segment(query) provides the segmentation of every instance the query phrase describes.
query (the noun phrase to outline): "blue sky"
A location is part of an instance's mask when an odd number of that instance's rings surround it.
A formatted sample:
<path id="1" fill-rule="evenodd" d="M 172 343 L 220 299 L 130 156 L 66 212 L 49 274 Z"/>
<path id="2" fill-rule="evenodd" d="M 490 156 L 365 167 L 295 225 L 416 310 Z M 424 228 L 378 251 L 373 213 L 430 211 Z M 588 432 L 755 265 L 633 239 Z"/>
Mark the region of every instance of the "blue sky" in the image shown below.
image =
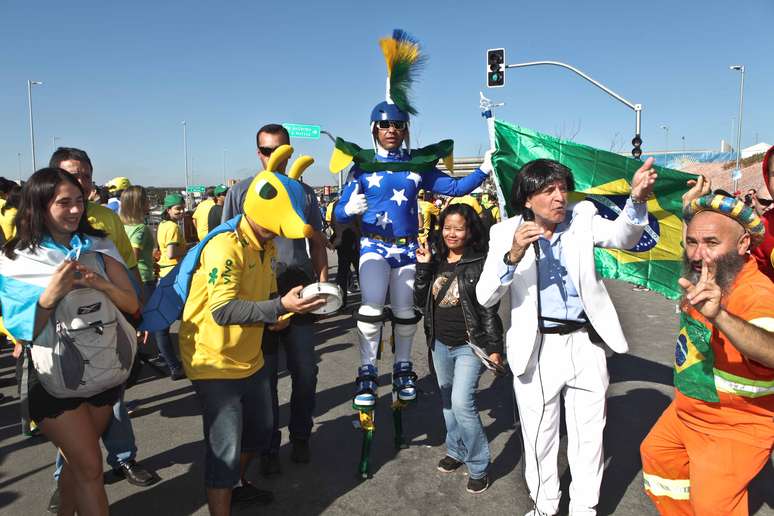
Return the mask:
<path id="1" fill-rule="evenodd" d="M 346 139 L 367 145 L 369 109 L 384 96 L 385 67 L 377 41 L 399 26 L 420 39 L 430 60 L 414 95 L 421 114 L 412 122 L 412 139 L 422 145 L 453 137 L 457 156 L 474 155 L 487 147 L 485 126 L 478 112 L 478 92 L 485 86 L 485 49 L 504 46 L 508 63 L 556 59 L 578 67 L 634 102 L 643 103 L 643 149 L 664 149 L 667 124 L 671 149 L 681 148 L 684 135 L 687 148 L 717 148 L 721 138 L 736 140 L 731 128 L 738 106 L 739 73 L 727 70 L 732 63 L 747 66 L 742 146 L 761 141 L 774 143 L 773 3 L 769 0 L 612 2 L 545 1 L 407 2 L 303 1 L 267 2 L 93 1 L 53 2 L 5 0 L 0 7 L 0 175 L 18 177 L 17 153 L 21 153 L 24 178 L 31 170 L 26 91 L 27 78 L 45 82 L 33 90 L 38 167 L 46 164 L 53 144 L 82 147 L 91 154 L 99 184 L 115 176 L 128 176 L 136 184 L 183 185 L 182 119 L 187 121 L 194 183 L 220 183 L 225 149 L 228 177 L 243 178 L 256 171 L 255 130 L 270 121 L 317 124 Z M 552 68 L 508 70 L 505 88 L 489 91 L 491 98 L 507 103 L 497 117 L 551 134 L 574 135 L 576 141 L 607 149 L 613 144 L 628 150 L 634 127 L 634 113 L 568 71 Z M 305 174 L 312 185 L 334 184 L 335 178 L 326 171 L 332 144 L 325 140 L 293 142 L 298 152 L 313 155 L 318 162 Z"/>

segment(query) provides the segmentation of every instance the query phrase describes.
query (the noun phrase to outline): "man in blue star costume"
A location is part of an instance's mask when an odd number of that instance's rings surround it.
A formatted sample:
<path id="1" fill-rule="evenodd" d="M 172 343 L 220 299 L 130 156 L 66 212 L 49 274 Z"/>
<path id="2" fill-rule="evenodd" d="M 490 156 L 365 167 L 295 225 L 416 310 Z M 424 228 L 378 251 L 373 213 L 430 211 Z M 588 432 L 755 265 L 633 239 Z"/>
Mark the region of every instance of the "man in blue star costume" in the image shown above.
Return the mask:
<path id="1" fill-rule="evenodd" d="M 421 189 L 448 196 L 461 196 L 469 193 L 480 185 L 492 170 L 490 152 L 486 155 L 483 165 L 464 178 L 452 178 L 433 166 L 418 172 L 411 170 L 414 156 L 409 145 L 409 115 L 389 100 L 377 104 L 371 114 L 371 130 L 375 151 L 372 162 L 366 167 L 356 160 L 350 173 L 352 179 L 345 187 L 335 210 L 336 219 L 345 223 L 360 214 L 362 231 L 359 275 L 363 302 L 356 315 L 361 355 L 354 405 L 357 409 L 372 407 L 376 399 L 376 355 L 383 323 L 389 316 L 385 309 L 386 295 L 389 286 L 391 317 L 394 329 L 395 347 L 393 386 L 402 402 L 416 399 L 415 376 L 411 360 L 411 348 L 418 318 L 413 307 L 413 294 L 418 230 L 417 195 Z M 406 168 L 402 170 L 396 164 L 406 162 Z"/>

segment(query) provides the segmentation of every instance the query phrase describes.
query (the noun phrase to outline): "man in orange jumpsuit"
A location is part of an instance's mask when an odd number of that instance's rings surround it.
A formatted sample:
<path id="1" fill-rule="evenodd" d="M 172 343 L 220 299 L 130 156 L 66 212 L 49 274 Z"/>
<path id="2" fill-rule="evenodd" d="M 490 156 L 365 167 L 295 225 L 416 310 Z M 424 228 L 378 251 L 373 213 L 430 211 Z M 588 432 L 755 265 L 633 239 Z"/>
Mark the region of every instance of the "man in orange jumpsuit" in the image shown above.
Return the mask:
<path id="1" fill-rule="evenodd" d="M 764 227 L 754 210 L 735 199 L 719 195 L 707 195 L 693 200 L 686 208 L 685 271 L 679 282 L 685 292 L 682 302 L 681 328 L 675 351 L 675 398 L 641 445 L 645 490 L 662 515 L 748 515 L 747 486 L 768 461 L 774 443 L 774 284 L 760 271 L 749 251 L 763 239 Z"/>

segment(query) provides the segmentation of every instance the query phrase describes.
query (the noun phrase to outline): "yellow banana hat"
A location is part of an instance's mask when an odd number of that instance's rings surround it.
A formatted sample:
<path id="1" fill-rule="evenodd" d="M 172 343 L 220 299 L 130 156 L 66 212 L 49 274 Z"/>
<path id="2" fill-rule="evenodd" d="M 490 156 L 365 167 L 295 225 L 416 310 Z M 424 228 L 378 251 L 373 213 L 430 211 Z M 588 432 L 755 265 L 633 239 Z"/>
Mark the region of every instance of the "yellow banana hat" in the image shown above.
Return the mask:
<path id="1" fill-rule="evenodd" d="M 298 179 L 306 168 L 315 161 L 309 156 L 301 156 L 291 166 L 287 176 L 276 171 L 277 166 L 288 159 L 294 151 L 290 145 L 282 145 L 275 150 L 270 157 L 265 170 L 256 175 L 251 183 L 244 201 L 244 214 L 258 225 L 280 236 L 291 239 L 308 238 L 313 235 L 313 228 L 305 222 L 304 213 L 306 198 L 304 190 Z"/>

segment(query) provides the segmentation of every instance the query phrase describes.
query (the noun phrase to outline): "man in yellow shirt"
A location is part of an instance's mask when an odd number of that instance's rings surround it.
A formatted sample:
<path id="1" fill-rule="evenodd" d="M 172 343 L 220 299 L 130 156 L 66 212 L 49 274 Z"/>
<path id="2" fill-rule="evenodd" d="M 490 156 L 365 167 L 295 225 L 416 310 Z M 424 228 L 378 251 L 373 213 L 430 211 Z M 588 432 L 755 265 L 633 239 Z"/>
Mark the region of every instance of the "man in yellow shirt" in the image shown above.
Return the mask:
<path id="1" fill-rule="evenodd" d="M 116 246 L 128 269 L 136 272 L 137 264 L 136 258 L 130 242 L 124 230 L 122 222 L 117 214 L 105 206 L 88 201 L 86 206 L 88 220 L 93 227 L 105 231 L 108 237 Z M 93 171 L 90 159 L 84 150 L 72 148 L 61 147 L 52 155 L 49 166 L 62 169 L 75 176 L 84 191 L 84 196 L 88 198 L 93 190 Z M 139 283 L 139 277 L 137 273 L 137 280 Z"/>
<path id="2" fill-rule="evenodd" d="M 437 218 L 440 213 L 440 211 L 431 200 L 433 198 L 422 190 L 418 196 L 418 205 L 420 216 L 419 226 L 420 230 L 417 238 L 422 242 L 426 242 L 430 232 L 432 229 L 433 217 Z M 427 195 L 430 199 L 425 199 Z"/>
<path id="3" fill-rule="evenodd" d="M 274 498 L 271 492 L 260 490 L 245 480 L 244 473 L 255 454 L 263 450 L 272 434 L 273 421 L 272 400 L 269 377 L 265 368 L 261 343 L 266 324 L 275 323 L 285 314 L 310 312 L 325 304 L 321 298 L 300 298 L 301 285 L 294 288 L 281 298 L 271 296 L 278 291 L 273 267 L 276 262 L 276 252 L 272 239 L 280 234 L 288 239 L 310 237 L 314 230 L 303 219 L 303 208 L 297 202 L 304 199 L 304 190 L 291 171 L 287 176 L 274 172 L 279 162 L 286 161 L 293 149 L 287 144 L 275 150 L 264 171 L 256 175 L 247 191 L 242 216 L 234 219 L 236 226 L 232 229 L 221 227 L 220 232 L 212 233 L 192 251 L 198 254 L 182 316 L 179 338 L 181 355 L 185 370 L 201 402 L 206 449 L 205 482 L 210 513 L 214 515 L 229 515 L 232 502 L 268 503 Z M 176 274 L 187 274 L 188 257 Z"/>
<path id="4" fill-rule="evenodd" d="M 197 233 L 197 237 L 199 241 L 203 240 L 209 231 L 208 222 L 209 210 L 215 205 L 214 194 L 214 187 L 208 187 L 205 192 L 205 199 L 200 202 L 192 214 L 193 223 Z"/>

